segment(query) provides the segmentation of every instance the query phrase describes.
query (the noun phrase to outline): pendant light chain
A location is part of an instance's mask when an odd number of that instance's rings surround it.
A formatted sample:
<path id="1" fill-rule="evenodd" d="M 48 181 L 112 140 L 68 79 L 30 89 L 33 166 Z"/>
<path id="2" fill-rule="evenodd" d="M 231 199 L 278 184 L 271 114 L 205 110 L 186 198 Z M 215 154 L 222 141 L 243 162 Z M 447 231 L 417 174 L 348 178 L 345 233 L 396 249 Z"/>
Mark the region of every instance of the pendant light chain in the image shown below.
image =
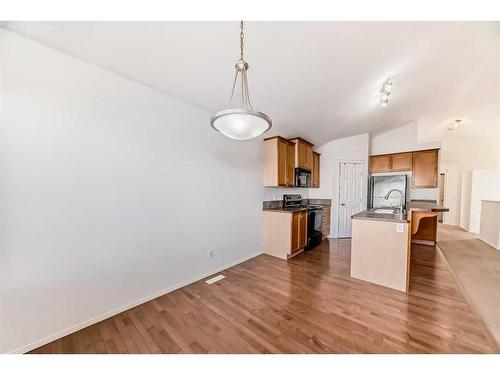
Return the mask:
<path id="1" fill-rule="evenodd" d="M 248 86 L 247 71 L 247 67 L 241 71 L 242 77 L 242 108 L 245 104 L 248 109 L 253 110 L 250 99 L 249 91 Z M 246 64 L 244 61 L 244 38 L 243 21 L 240 21 L 240 61 Z"/>
<path id="2" fill-rule="evenodd" d="M 240 21 L 240 58 L 243 62 L 244 58 L 244 52 L 243 54 L 244 46 L 244 38 L 243 25 L 243 21 Z"/>
<path id="3" fill-rule="evenodd" d="M 240 21 L 240 60 L 236 64 L 236 70 L 231 93 L 229 100 L 226 106 L 226 109 L 229 109 L 233 100 L 235 91 L 236 85 L 238 81 L 238 74 L 241 74 L 241 84 L 240 107 L 253 110 L 251 103 L 249 94 L 247 73 L 248 65 L 244 60 L 244 36 L 243 21 Z"/>

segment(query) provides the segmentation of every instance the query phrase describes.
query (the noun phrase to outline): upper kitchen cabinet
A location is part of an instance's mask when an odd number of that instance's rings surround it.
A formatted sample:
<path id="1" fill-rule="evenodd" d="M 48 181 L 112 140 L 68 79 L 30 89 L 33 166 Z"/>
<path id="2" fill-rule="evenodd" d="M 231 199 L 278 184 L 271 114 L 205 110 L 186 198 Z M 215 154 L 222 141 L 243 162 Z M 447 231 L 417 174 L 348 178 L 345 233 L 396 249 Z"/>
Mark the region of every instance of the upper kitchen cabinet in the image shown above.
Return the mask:
<path id="1" fill-rule="evenodd" d="M 395 172 L 412 171 L 412 188 L 436 188 L 438 178 L 438 149 L 390 154 L 370 156 L 370 173 L 389 172 Z"/>
<path id="2" fill-rule="evenodd" d="M 412 153 L 412 188 L 437 188 L 438 172 L 438 152 L 437 148 L 432 150 L 418 151 Z"/>
<path id="3" fill-rule="evenodd" d="M 393 171 L 411 171 L 412 169 L 412 154 L 411 152 L 408 152 L 404 153 L 390 154 L 390 170 Z"/>
<path id="4" fill-rule="evenodd" d="M 313 144 L 301 138 L 297 137 L 298 138 L 288 139 L 295 144 L 295 167 L 304 169 L 312 171 L 313 167 Z"/>
<path id="5" fill-rule="evenodd" d="M 382 172 L 389 172 L 391 164 L 390 163 L 390 155 L 378 155 L 374 156 L 370 156 L 370 171 L 371 173 Z"/>
<path id="6" fill-rule="evenodd" d="M 264 185 L 278 187 L 276 186 L 290 187 L 294 187 L 295 149 L 295 144 L 281 137 L 278 136 L 264 139 Z"/>
<path id="7" fill-rule="evenodd" d="M 319 188 L 320 184 L 320 154 L 316 152 L 313 151 L 313 164 L 311 176 L 311 187 L 314 188 Z"/>
<path id="8" fill-rule="evenodd" d="M 293 143 L 289 142 L 287 144 L 286 169 L 286 173 L 287 179 L 286 186 L 290 187 L 294 187 L 295 185 L 295 146 Z"/>

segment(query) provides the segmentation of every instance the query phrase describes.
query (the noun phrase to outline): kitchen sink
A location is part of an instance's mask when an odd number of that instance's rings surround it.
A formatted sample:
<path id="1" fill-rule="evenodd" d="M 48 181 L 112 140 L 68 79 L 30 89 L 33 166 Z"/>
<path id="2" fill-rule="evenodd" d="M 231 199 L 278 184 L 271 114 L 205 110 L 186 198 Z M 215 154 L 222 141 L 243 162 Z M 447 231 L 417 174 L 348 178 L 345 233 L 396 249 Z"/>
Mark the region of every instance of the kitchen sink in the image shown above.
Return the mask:
<path id="1" fill-rule="evenodd" d="M 374 209 L 373 211 L 374 213 L 389 214 L 394 214 L 398 211 L 391 209 Z"/>

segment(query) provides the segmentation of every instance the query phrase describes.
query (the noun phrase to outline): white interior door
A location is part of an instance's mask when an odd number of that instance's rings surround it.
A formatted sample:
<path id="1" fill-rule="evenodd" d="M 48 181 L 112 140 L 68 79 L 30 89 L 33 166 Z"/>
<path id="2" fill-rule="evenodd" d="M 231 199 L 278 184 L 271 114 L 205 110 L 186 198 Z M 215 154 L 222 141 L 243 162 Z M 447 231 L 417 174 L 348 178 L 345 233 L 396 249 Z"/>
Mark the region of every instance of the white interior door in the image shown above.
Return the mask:
<path id="1" fill-rule="evenodd" d="M 351 223 L 351 216 L 361 211 L 362 209 L 362 197 L 363 187 L 362 189 L 363 180 L 362 163 L 358 162 L 341 162 L 339 166 L 339 196 L 338 219 L 338 237 L 351 237 L 352 224 Z"/>

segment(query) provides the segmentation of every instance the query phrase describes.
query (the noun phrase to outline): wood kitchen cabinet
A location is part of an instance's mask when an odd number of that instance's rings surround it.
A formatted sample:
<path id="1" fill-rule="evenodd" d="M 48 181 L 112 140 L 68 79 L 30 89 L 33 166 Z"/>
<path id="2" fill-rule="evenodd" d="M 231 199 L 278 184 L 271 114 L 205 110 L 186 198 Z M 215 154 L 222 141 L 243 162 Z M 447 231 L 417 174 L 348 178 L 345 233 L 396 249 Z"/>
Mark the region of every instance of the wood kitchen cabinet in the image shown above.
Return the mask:
<path id="1" fill-rule="evenodd" d="M 404 153 L 390 154 L 390 170 L 393 171 L 411 171 L 412 169 L 412 154 L 411 152 L 408 152 Z"/>
<path id="2" fill-rule="evenodd" d="M 313 151 L 313 163 L 311 177 L 311 187 L 314 188 L 319 188 L 320 184 L 320 154 L 316 152 Z"/>
<path id="3" fill-rule="evenodd" d="M 301 138 L 297 137 L 298 138 L 288 139 L 295 144 L 295 167 L 305 169 L 312 171 L 313 167 L 313 144 Z"/>
<path id="4" fill-rule="evenodd" d="M 307 244 L 307 211 L 303 211 L 299 212 L 292 213 L 292 232 L 291 253 L 294 253 L 299 250 L 304 248 Z"/>
<path id="5" fill-rule="evenodd" d="M 427 150 L 370 156 L 370 173 L 412 171 L 412 188 L 436 188 L 438 179 L 438 149 Z"/>
<path id="6" fill-rule="evenodd" d="M 289 142 L 287 144 L 286 173 L 287 179 L 286 187 L 294 187 L 295 185 L 295 146 L 293 143 Z"/>
<path id="7" fill-rule="evenodd" d="M 294 178 L 295 174 L 295 144 L 281 137 L 278 136 L 264 139 L 264 186 L 274 186 L 291 187 L 295 186 Z"/>
<path id="8" fill-rule="evenodd" d="M 307 225 L 308 215 L 307 210 L 293 212 L 276 210 L 270 210 L 268 211 L 263 211 L 264 218 L 263 223 L 263 249 L 264 253 L 284 259 L 288 259 L 302 252 L 307 244 Z"/>
<path id="9" fill-rule="evenodd" d="M 384 172 L 389 172 L 391 164 L 390 163 L 390 155 L 378 155 L 374 156 L 370 156 L 370 171 L 371 173 Z"/>
<path id="10" fill-rule="evenodd" d="M 437 148 L 432 150 L 418 151 L 412 153 L 412 188 L 436 188 L 438 179 L 438 152 Z"/>

